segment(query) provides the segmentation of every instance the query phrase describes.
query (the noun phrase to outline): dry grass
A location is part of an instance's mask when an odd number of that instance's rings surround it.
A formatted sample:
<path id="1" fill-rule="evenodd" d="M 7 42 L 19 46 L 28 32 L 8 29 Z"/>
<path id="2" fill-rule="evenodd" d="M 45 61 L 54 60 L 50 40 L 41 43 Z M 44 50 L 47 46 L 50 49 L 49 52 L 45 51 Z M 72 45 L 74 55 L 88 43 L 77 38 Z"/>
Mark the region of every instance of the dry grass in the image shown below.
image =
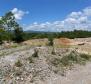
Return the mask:
<path id="1" fill-rule="evenodd" d="M 51 60 L 51 63 L 55 66 L 59 66 L 63 67 L 61 66 L 66 67 L 73 66 L 75 64 L 79 64 L 83 65 L 87 62 L 85 61 L 90 61 L 91 60 L 91 56 L 86 54 L 81 54 L 74 51 L 71 52 L 71 53 L 67 55 L 62 57 L 63 58 L 53 58 L 55 59 Z"/>
<path id="2" fill-rule="evenodd" d="M 26 45 L 37 46 L 46 46 L 48 43 L 48 39 L 44 38 L 46 39 L 36 39 L 28 40 L 24 42 L 22 43 Z"/>

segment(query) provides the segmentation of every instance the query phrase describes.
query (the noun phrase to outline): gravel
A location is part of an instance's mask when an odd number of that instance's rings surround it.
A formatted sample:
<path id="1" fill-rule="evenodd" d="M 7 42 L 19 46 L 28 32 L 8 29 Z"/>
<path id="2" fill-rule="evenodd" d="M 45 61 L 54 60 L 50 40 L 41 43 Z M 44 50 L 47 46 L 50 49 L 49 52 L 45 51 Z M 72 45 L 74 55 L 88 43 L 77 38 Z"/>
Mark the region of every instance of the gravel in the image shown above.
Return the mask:
<path id="1" fill-rule="evenodd" d="M 0 51 L 1 52 L 3 53 L 6 52 L 9 54 L 5 54 L 1 56 L 0 57 L 0 84 L 91 84 L 91 63 L 89 62 L 84 66 L 76 65 L 71 69 L 73 70 L 69 70 L 65 71 L 65 76 L 60 75 L 59 73 L 55 73 L 54 71 L 55 69 L 57 70 L 54 66 L 50 64 L 49 59 L 56 57 L 60 57 L 64 55 L 62 54 L 67 54 L 73 49 L 67 49 L 63 48 L 65 49 L 59 48 L 60 49 L 55 49 L 56 54 L 54 55 L 51 54 L 51 53 L 53 49 L 52 47 L 29 47 L 25 46 L 26 47 L 21 48 L 23 47 L 15 48 L 7 49 Z M 36 48 L 38 51 L 38 57 L 33 57 L 32 54 L 34 53 L 34 49 Z M 15 66 L 15 63 L 18 61 L 16 60 L 20 60 L 20 62 L 21 62 L 23 66 L 19 67 Z M 29 59 L 27 58 L 31 57 L 33 61 L 33 63 L 29 63 Z"/>

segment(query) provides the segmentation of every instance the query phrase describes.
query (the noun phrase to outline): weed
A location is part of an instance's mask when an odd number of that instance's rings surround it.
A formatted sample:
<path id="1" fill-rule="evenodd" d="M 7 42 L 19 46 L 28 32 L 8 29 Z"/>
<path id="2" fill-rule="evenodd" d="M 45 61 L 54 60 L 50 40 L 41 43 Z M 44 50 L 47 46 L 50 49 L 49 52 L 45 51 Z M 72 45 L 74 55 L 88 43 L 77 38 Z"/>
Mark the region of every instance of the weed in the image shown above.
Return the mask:
<path id="1" fill-rule="evenodd" d="M 56 54 L 54 47 L 53 48 L 51 54 L 53 55 L 57 55 Z"/>
<path id="2" fill-rule="evenodd" d="M 16 67 L 21 67 L 22 65 L 21 61 L 19 59 L 15 64 Z"/>
<path id="3" fill-rule="evenodd" d="M 59 65 L 63 67 L 66 67 L 71 66 L 75 64 L 79 64 L 84 65 L 86 62 L 87 61 L 91 59 L 91 56 L 86 54 L 80 54 L 76 52 L 71 52 L 71 53 L 67 55 L 62 57 L 63 58 L 56 58 L 51 61 L 51 63 L 55 66 L 59 66 Z"/>
<path id="4" fill-rule="evenodd" d="M 89 55 L 83 54 L 79 55 L 82 56 L 80 57 L 86 60 L 90 60 L 91 56 Z"/>
<path id="5" fill-rule="evenodd" d="M 38 50 L 36 49 L 34 49 L 34 53 L 31 55 L 34 57 L 38 57 Z"/>
<path id="6" fill-rule="evenodd" d="M 60 59 L 56 58 L 55 57 L 52 61 L 51 59 L 51 63 L 55 66 L 58 66 L 56 65 L 60 64 Z"/>
<path id="7" fill-rule="evenodd" d="M 33 58 L 32 57 L 28 57 L 29 63 L 33 63 Z"/>

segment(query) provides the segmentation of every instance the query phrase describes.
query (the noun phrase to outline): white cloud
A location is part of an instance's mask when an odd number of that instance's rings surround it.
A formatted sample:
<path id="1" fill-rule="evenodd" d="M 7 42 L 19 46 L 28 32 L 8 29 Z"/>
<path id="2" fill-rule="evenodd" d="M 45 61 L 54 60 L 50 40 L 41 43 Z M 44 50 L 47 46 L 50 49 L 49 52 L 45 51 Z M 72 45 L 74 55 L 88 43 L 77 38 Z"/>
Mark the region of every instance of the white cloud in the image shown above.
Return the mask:
<path id="1" fill-rule="evenodd" d="M 0 21 L 2 18 L 3 17 L 0 17 Z"/>
<path id="2" fill-rule="evenodd" d="M 68 18 L 64 20 L 66 22 L 64 23 L 69 23 L 73 24 L 77 23 L 77 19 L 73 18 Z"/>
<path id="3" fill-rule="evenodd" d="M 77 20 L 81 23 L 86 23 L 88 20 L 87 16 L 83 16 L 81 17 Z"/>
<path id="4" fill-rule="evenodd" d="M 69 15 L 68 16 L 68 17 L 75 18 L 79 18 L 82 14 L 82 12 L 73 12 Z"/>
<path id="5" fill-rule="evenodd" d="M 36 22 L 26 27 L 27 30 L 44 31 L 53 31 L 57 32 L 64 31 L 71 31 L 75 29 L 80 30 L 80 29 L 83 30 L 91 30 L 90 27 L 91 29 L 91 7 L 87 7 L 81 11 L 75 12 L 73 12 L 68 15 L 67 15 L 66 19 L 62 20 L 64 21 L 59 20 L 61 21 L 47 22 L 39 24 L 40 23 Z"/>
<path id="6" fill-rule="evenodd" d="M 87 16 L 91 16 L 91 7 L 85 7 L 87 8 L 83 9 L 84 14 Z"/>
<path id="7" fill-rule="evenodd" d="M 26 12 L 18 9 L 19 8 L 13 8 L 15 9 L 11 10 L 17 20 L 21 20 L 24 15 L 29 13 L 27 10 Z"/>

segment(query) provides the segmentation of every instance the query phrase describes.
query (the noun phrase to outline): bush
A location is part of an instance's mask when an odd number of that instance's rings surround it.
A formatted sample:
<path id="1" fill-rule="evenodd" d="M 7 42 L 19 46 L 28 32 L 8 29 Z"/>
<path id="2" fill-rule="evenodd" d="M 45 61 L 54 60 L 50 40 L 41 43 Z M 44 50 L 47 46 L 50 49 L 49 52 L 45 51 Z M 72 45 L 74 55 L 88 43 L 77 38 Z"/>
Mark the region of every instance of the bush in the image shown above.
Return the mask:
<path id="1" fill-rule="evenodd" d="M 62 57 L 63 58 L 56 58 L 50 62 L 55 66 L 59 66 L 57 65 L 63 66 L 67 66 L 65 67 L 69 66 L 72 66 L 74 64 L 82 64 L 82 65 L 86 63 L 87 60 L 88 62 L 91 58 L 91 56 L 86 54 L 82 54 L 75 52 L 71 52 L 71 53 L 67 55 Z"/>
<path id="2" fill-rule="evenodd" d="M 15 42 L 19 43 L 25 40 L 24 39 L 23 36 L 24 38 L 23 33 L 23 32 L 21 28 L 16 28 L 14 31 L 14 35 L 15 37 L 14 38 Z"/>
<path id="3" fill-rule="evenodd" d="M 82 56 L 80 57 L 86 60 L 90 60 L 91 58 L 91 56 L 89 55 L 83 54 L 79 55 Z"/>
<path id="4" fill-rule="evenodd" d="M 53 37 L 49 37 L 48 40 L 49 40 L 49 44 L 47 45 L 52 46 L 53 46 Z"/>
<path id="5" fill-rule="evenodd" d="M 84 59 L 80 56 L 82 55 L 76 52 L 74 52 L 72 51 L 69 55 L 65 56 L 61 59 L 61 62 L 63 66 L 67 66 L 75 64 L 85 64 L 85 59 Z"/>
<path id="6" fill-rule="evenodd" d="M 34 53 L 31 55 L 34 57 L 38 57 L 38 50 L 36 49 L 34 49 Z"/>
<path id="7" fill-rule="evenodd" d="M 51 63 L 55 66 L 59 65 L 60 63 L 60 59 L 56 58 L 55 57 L 52 61 L 51 59 Z"/>
<path id="8" fill-rule="evenodd" d="M 0 44 L 4 43 L 2 41 L 1 35 L 0 37 Z"/>
<path id="9" fill-rule="evenodd" d="M 32 57 L 28 57 L 29 63 L 33 63 L 33 58 Z"/>
<path id="10" fill-rule="evenodd" d="M 57 55 L 56 54 L 54 47 L 53 48 L 51 54 L 53 55 Z"/>
<path id="11" fill-rule="evenodd" d="M 16 67 L 21 67 L 22 65 L 21 61 L 19 59 L 15 64 Z"/>

